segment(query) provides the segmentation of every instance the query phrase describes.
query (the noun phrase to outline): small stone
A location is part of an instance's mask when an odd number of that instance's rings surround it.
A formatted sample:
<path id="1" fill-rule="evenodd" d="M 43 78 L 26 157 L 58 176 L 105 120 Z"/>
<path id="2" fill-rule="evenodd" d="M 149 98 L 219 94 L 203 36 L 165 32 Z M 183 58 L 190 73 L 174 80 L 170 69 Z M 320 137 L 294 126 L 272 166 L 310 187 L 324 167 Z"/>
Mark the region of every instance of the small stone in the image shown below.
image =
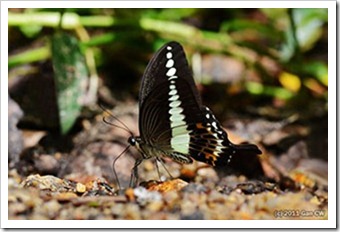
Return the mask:
<path id="1" fill-rule="evenodd" d="M 129 202 L 130 201 L 135 201 L 136 197 L 135 199 L 134 190 L 133 188 L 129 188 L 125 191 L 125 195 Z"/>
<path id="2" fill-rule="evenodd" d="M 164 205 L 165 204 L 161 201 L 153 201 L 155 202 L 151 202 L 147 205 L 147 209 L 148 209 L 154 212 L 159 212 L 162 208 Z"/>
<path id="3" fill-rule="evenodd" d="M 61 192 L 63 193 L 56 194 L 55 198 L 60 202 L 66 202 L 70 201 L 74 198 L 77 198 L 77 195 L 75 193 L 71 192 Z"/>
<path id="4" fill-rule="evenodd" d="M 311 198 L 310 201 L 312 203 L 318 205 L 320 204 L 320 202 L 318 198 L 318 197 L 315 196 Z"/>
<path id="5" fill-rule="evenodd" d="M 199 211 L 196 211 L 191 214 L 181 215 L 180 219 L 183 220 L 203 220 L 204 218 L 204 217 L 203 213 Z"/>
<path id="6" fill-rule="evenodd" d="M 203 185 L 191 183 L 191 184 L 186 185 L 182 190 L 182 192 L 191 193 L 206 193 L 208 190 L 208 188 Z"/>
<path id="7" fill-rule="evenodd" d="M 86 190 L 86 186 L 81 183 L 77 183 L 76 186 L 76 191 L 79 193 L 84 193 Z"/>
<path id="8" fill-rule="evenodd" d="M 134 189 L 134 194 L 136 198 L 138 203 L 143 206 L 150 202 L 159 201 L 163 200 L 162 199 L 162 195 L 158 192 L 154 191 L 149 191 L 143 187 L 138 187 Z"/>
<path id="9" fill-rule="evenodd" d="M 164 193 L 166 192 L 173 191 L 178 191 L 182 189 L 183 188 L 188 185 L 188 183 L 180 179 L 176 179 L 168 181 L 159 184 L 157 185 L 153 185 L 148 188 L 148 190 L 152 191 L 156 191 Z"/>

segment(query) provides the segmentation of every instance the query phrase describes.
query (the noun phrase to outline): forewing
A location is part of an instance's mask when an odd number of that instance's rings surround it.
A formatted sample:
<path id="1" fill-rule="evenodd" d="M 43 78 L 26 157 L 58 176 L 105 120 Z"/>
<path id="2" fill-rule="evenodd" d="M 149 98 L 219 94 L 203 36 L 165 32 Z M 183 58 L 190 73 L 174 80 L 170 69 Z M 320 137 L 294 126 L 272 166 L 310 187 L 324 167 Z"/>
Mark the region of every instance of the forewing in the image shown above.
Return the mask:
<path id="1" fill-rule="evenodd" d="M 188 155 L 189 151 L 190 132 L 188 129 L 188 125 L 200 120 L 201 116 L 201 101 L 196 87 L 182 47 L 177 42 L 170 42 L 161 48 L 153 57 L 147 67 L 143 77 L 140 93 L 140 113 L 139 124 L 141 137 L 149 144 L 155 147 Z"/>
<path id="2" fill-rule="evenodd" d="M 179 43 L 175 42 L 171 42 L 166 44 L 161 48 L 158 51 L 152 58 L 146 68 L 142 79 L 141 86 L 139 94 L 139 99 L 140 107 L 142 106 L 145 100 L 155 88 L 161 84 L 161 83 L 168 82 L 168 76 L 166 75 L 170 68 L 171 63 L 174 62 L 174 66 L 176 69 L 177 76 L 184 80 L 188 83 L 196 101 L 201 105 L 201 100 L 194 81 L 192 76 L 192 72 L 188 65 L 188 63 L 184 51 L 182 47 Z M 171 50 L 167 50 L 170 46 Z"/>

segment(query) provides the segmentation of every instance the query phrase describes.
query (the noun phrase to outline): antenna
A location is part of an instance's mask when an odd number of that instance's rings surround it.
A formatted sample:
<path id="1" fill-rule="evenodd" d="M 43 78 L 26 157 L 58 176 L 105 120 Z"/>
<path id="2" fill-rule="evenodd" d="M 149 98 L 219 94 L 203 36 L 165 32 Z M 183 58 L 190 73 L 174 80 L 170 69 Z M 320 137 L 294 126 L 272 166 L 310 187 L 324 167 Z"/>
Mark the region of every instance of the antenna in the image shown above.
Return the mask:
<path id="1" fill-rule="evenodd" d="M 113 115 L 110 111 L 100 104 L 99 103 L 99 107 L 106 113 L 110 115 L 110 117 L 111 117 L 120 123 L 122 126 L 115 124 L 107 120 L 105 116 L 103 118 L 103 122 L 109 125 L 114 126 L 118 128 L 122 129 L 126 131 L 132 136 L 134 136 L 134 135 L 130 129 L 117 117 Z"/>

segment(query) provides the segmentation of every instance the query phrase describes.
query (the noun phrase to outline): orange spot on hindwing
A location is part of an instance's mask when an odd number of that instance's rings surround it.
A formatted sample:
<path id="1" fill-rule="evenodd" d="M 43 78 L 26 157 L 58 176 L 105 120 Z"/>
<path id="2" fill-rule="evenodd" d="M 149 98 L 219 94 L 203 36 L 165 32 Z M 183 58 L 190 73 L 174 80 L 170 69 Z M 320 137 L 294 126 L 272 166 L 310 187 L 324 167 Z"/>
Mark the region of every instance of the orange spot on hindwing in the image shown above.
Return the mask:
<path id="1" fill-rule="evenodd" d="M 215 162 L 217 159 L 216 155 L 209 153 L 204 153 L 205 155 L 205 159 L 213 166 L 215 166 Z"/>

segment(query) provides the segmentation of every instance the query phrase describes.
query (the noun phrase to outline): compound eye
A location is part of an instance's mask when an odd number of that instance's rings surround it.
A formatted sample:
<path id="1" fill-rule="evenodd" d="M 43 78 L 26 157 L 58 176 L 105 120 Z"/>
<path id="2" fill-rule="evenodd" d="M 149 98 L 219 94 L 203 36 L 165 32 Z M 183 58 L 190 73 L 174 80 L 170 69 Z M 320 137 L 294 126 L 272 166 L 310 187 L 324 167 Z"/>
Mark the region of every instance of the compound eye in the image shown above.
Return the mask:
<path id="1" fill-rule="evenodd" d="M 128 142 L 130 145 L 135 146 L 136 144 L 136 139 L 135 138 L 131 136 L 130 138 L 129 136 Z"/>

